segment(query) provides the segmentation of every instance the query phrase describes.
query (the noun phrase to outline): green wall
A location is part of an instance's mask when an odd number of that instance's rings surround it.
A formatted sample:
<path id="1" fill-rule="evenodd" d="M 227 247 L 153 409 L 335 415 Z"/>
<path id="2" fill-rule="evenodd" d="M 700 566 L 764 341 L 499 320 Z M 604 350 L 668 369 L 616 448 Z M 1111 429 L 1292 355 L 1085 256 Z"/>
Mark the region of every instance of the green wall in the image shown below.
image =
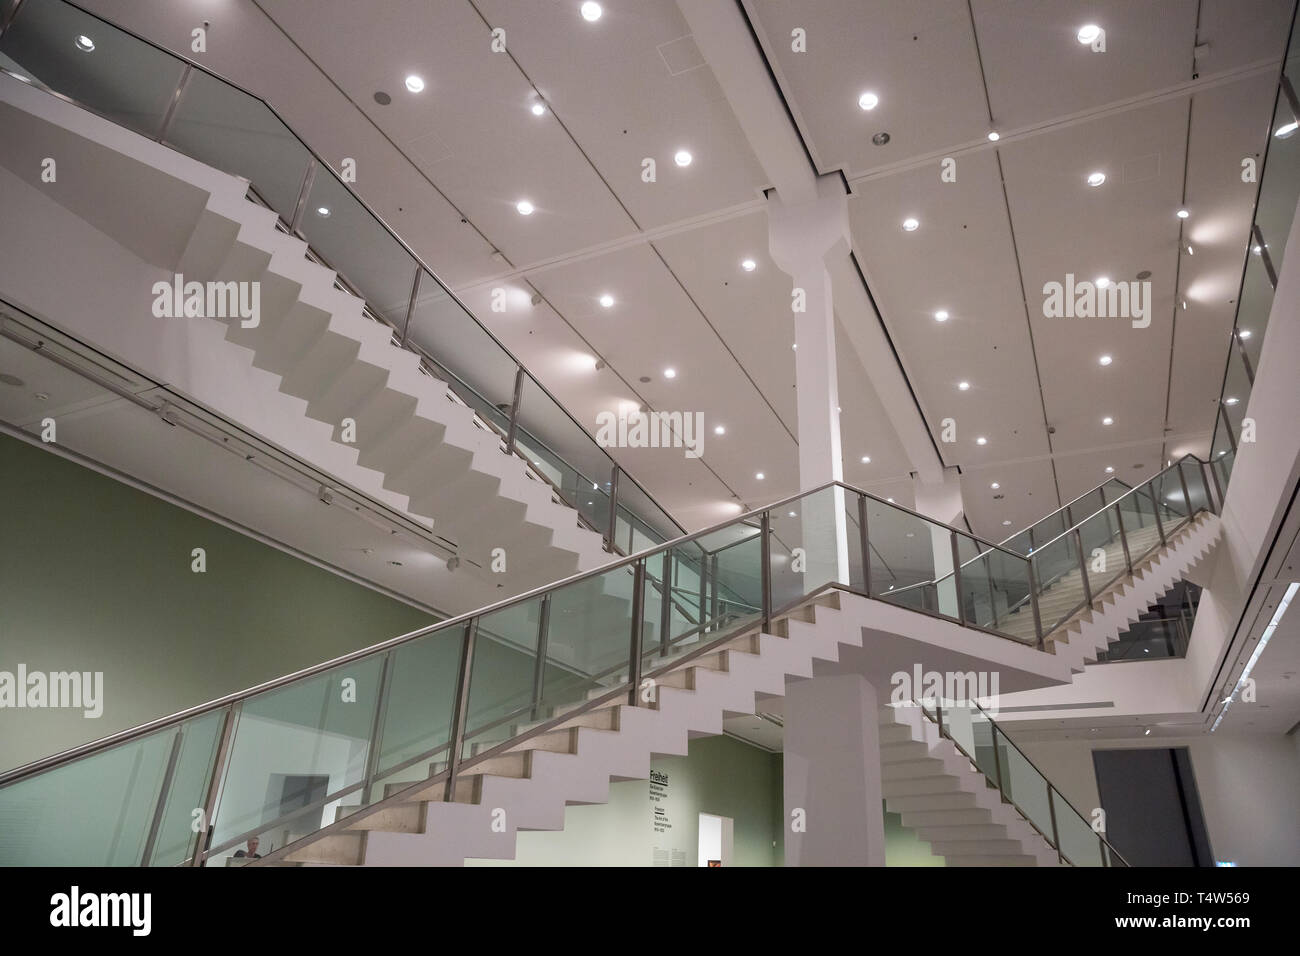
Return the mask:
<path id="1" fill-rule="evenodd" d="M 6 769 L 340 655 L 433 622 L 427 614 L 22 441 L 0 436 L 0 670 L 13 673 L 22 662 L 30 671 L 103 671 L 105 707 L 99 719 L 88 719 L 77 709 L 0 709 L 0 769 Z M 207 572 L 191 571 L 191 550 L 206 549 Z"/>

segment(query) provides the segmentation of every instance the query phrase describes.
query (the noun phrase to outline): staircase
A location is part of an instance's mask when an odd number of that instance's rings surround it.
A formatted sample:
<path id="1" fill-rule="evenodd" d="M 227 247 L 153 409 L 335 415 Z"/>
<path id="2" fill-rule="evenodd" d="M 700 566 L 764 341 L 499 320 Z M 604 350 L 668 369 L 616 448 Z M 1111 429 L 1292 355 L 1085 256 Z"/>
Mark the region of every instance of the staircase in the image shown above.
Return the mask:
<path id="1" fill-rule="evenodd" d="M 8 133 L 0 150 L 0 166 L 15 175 L 6 200 L 14 211 L 12 246 L 24 253 L 10 258 L 2 278 L 10 296 L 75 336 L 341 481 L 389 505 L 450 543 L 465 570 L 517 593 L 612 560 L 601 539 L 522 456 L 507 453 L 504 440 L 414 353 L 394 345 L 393 329 L 375 319 L 363 300 L 345 290 L 334 272 L 310 258 L 306 242 L 285 232 L 276 213 L 247 198 L 249 185 L 0 73 L 0 118 Z M 119 287 L 38 284 L 39 262 L 66 258 L 74 271 L 90 240 L 50 230 L 19 229 L 18 210 L 29 208 L 48 222 L 67 221 L 115 239 L 138 256 L 125 298 L 113 298 Z M 261 320 L 246 329 L 240 319 L 156 317 L 152 312 L 154 280 L 171 285 L 174 272 L 189 282 L 259 282 Z M 54 188 L 39 182 L 40 156 L 61 156 L 61 177 L 95 183 L 96 189 Z M 493 548 L 508 548 L 506 574 L 491 573 Z M 154 231 L 142 239 L 136 210 L 148 208 Z M 355 421 L 355 441 L 344 434 L 344 419 Z M 115 195 L 119 201 L 106 207 L 102 195 Z M 34 189 L 23 195 L 18 179 Z"/>

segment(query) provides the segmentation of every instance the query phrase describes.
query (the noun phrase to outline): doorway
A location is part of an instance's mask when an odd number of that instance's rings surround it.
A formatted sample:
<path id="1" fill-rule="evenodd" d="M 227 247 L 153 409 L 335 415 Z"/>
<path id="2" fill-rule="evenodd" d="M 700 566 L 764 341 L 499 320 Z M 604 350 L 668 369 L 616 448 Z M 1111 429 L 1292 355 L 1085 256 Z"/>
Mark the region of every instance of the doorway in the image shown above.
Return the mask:
<path id="1" fill-rule="evenodd" d="M 1145 748 L 1093 751 L 1093 758 L 1101 804 L 1106 814 L 1106 837 L 1132 866 L 1213 866 L 1213 857 L 1187 748 Z"/>

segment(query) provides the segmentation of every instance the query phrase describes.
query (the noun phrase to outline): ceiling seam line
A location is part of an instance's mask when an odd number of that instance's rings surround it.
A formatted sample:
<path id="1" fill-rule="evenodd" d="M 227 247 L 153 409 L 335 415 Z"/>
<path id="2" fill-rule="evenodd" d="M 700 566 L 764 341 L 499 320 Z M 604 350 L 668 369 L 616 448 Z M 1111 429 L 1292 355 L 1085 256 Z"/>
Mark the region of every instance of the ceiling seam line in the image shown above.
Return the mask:
<path id="1" fill-rule="evenodd" d="M 982 53 L 978 37 L 978 32 L 973 11 L 972 0 L 967 0 L 967 8 L 981 81 L 990 127 L 995 126 L 994 116 L 991 107 L 991 99 L 986 75 L 982 59 Z"/>
<path id="2" fill-rule="evenodd" d="M 695 298 L 685 286 L 672 268 L 666 261 L 652 241 L 649 246 L 682 292 L 731 357 L 746 378 L 750 382 L 781 425 L 798 447 L 798 439 L 791 431 L 765 394 L 760 386 L 755 381 L 721 334 L 708 317 Z"/>
<path id="3" fill-rule="evenodd" d="M 497 247 L 459 207 L 410 157 L 349 94 L 345 92 L 311 55 L 299 45 L 282 25 L 267 11 L 261 6 L 261 0 L 250 1 L 285 38 L 330 84 L 360 115 L 411 167 L 453 210 L 493 251 L 504 256 Z"/>
<path id="4" fill-rule="evenodd" d="M 1064 506 L 1061 493 L 1055 458 L 1056 452 L 1052 438 L 1051 427 L 1047 414 L 1041 372 L 1034 338 L 1022 265 L 1017 243 L 1013 214 L 1010 206 L 1009 197 L 999 149 L 994 151 L 998 169 L 1000 185 L 1003 195 L 1013 253 L 1017 271 L 1025 314 L 1029 345 L 1039 391 L 1042 414 L 1058 508 Z"/>
<path id="5" fill-rule="evenodd" d="M 1054 119 L 1044 121 L 1017 131 L 1000 131 L 999 143 L 1003 145 L 1058 131 L 1062 129 L 1106 119 L 1111 116 L 1182 98 L 1200 92 L 1245 81 L 1261 74 L 1276 74 L 1281 59 L 1269 59 L 1200 80 L 1183 83 L 1154 93 Z M 877 167 L 870 171 L 845 177 L 855 190 L 859 184 L 933 165 L 937 159 L 999 148 L 989 141 L 973 140 L 966 144 L 933 151 L 917 157 Z"/>
<path id="6" fill-rule="evenodd" d="M 575 148 L 583 157 L 587 164 L 638 231 L 642 228 L 636 218 L 627 207 L 567 126 L 552 106 L 550 110 L 552 116 Z M 503 49 L 506 55 L 532 90 L 540 96 L 540 92 L 507 44 Z M 491 33 L 494 28 L 473 0 L 466 0 L 467 4 L 471 7 Z"/>
<path id="7" fill-rule="evenodd" d="M 1167 436 L 1170 429 L 1170 415 L 1177 329 L 1178 322 L 1181 279 L 1181 250 L 1184 237 L 1184 221 L 1179 219 L 1174 278 L 1175 288 L 1175 299 L 1171 324 L 1164 413 L 1163 418 L 1163 431 L 1166 436 L 1161 442 L 1161 457 L 1168 459 L 1168 441 Z M 1190 155 L 1194 98 L 1189 97 L 1187 109 L 1187 119 L 1182 184 L 1180 195 L 1180 208 L 1186 208 L 1188 174 Z"/>

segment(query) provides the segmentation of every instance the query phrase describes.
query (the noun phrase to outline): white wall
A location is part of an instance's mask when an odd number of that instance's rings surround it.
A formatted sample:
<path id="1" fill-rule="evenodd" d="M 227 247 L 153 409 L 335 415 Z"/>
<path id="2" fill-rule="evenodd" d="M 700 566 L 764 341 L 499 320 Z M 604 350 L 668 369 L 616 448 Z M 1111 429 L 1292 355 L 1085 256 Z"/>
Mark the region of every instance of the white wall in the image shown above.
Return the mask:
<path id="1" fill-rule="evenodd" d="M 1187 746 L 1213 852 L 1217 860 L 1232 860 L 1243 866 L 1300 866 L 1300 741 L 1294 736 L 1213 736 L 1162 738 L 1133 741 L 1098 741 L 1076 740 L 1019 744 L 1029 757 L 1078 810 L 1086 815 L 1100 804 L 1092 756 L 1092 750 Z"/>

